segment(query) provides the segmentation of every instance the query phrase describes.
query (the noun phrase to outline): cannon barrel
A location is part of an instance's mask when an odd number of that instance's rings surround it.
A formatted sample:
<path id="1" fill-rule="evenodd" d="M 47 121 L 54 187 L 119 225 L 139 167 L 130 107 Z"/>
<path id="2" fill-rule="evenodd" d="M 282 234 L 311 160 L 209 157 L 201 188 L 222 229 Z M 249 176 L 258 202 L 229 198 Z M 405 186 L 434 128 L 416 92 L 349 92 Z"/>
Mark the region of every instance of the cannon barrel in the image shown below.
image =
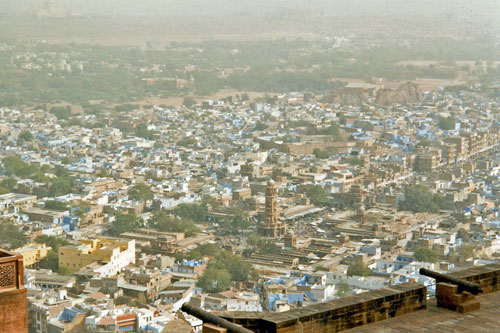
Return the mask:
<path id="1" fill-rule="evenodd" d="M 454 284 L 458 286 L 460 291 L 466 291 L 476 295 L 482 292 L 479 285 L 475 283 L 444 274 L 439 273 L 425 268 L 420 268 L 419 273 L 422 275 L 427 276 L 433 278 L 438 282 L 445 282 Z"/>
<path id="2" fill-rule="evenodd" d="M 206 311 L 196 306 L 191 305 L 187 303 L 184 303 L 181 308 L 181 310 L 200 319 L 204 322 L 208 322 L 227 329 L 231 333 L 253 333 L 253 332 L 243 327 L 230 322 L 220 317 Z"/>

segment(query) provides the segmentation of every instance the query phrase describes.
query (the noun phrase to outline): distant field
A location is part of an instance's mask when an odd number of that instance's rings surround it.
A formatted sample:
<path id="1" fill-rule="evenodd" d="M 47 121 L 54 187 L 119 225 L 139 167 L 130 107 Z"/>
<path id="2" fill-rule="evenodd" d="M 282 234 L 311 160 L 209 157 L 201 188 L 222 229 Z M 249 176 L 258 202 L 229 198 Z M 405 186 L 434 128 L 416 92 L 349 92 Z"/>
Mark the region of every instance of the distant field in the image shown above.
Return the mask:
<path id="1" fill-rule="evenodd" d="M 307 21 L 295 25 L 284 22 L 264 21 L 265 20 L 255 21 L 250 18 L 240 20 L 226 17 L 217 20 L 201 17 L 191 17 L 184 20 L 177 18 L 159 21 L 153 21 L 140 18 L 116 18 L 82 17 L 60 18 L 41 18 L 25 16 L 18 17 L 0 17 L 0 38 L 8 38 L 26 40 L 43 40 L 54 43 L 67 43 L 117 45 L 144 45 L 146 41 L 154 40 L 164 43 L 175 41 L 186 42 L 197 42 L 209 40 L 231 40 L 252 41 L 282 39 L 293 39 L 316 40 L 322 37 L 322 34 L 304 25 Z"/>

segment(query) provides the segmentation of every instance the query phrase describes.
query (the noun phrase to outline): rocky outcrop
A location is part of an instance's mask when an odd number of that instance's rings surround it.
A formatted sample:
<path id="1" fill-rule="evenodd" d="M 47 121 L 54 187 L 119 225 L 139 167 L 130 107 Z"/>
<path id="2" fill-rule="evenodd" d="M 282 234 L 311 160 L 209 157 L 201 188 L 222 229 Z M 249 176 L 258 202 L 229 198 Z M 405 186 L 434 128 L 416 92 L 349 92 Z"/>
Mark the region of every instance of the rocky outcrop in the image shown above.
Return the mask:
<path id="1" fill-rule="evenodd" d="M 325 101 L 332 104 L 347 105 L 352 105 L 356 106 L 361 105 L 372 95 L 371 91 L 360 89 L 353 89 L 343 88 L 333 92 L 325 97 Z"/>
<path id="2" fill-rule="evenodd" d="M 421 94 L 416 84 L 408 82 L 395 89 L 378 89 L 376 96 L 376 103 L 380 105 L 405 104 L 416 103 L 421 101 Z"/>

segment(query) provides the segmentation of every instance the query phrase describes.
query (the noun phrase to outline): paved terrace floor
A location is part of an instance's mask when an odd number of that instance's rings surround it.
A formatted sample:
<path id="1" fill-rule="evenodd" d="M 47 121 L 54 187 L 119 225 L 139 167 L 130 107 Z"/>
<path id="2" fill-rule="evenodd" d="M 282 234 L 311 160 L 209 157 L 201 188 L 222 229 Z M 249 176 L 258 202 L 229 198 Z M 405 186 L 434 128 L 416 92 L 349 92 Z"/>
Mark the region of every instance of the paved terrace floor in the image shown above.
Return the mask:
<path id="1" fill-rule="evenodd" d="M 370 324 L 344 331 L 344 332 L 375 333 L 414 332 L 466 332 L 470 333 L 491 332 L 500 332 L 500 291 L 476 297 L 481 302 L 481 310 L 463 314 L 437 307 L 435 298 L 429 300 L 427 310 L 419 311 Z"/>

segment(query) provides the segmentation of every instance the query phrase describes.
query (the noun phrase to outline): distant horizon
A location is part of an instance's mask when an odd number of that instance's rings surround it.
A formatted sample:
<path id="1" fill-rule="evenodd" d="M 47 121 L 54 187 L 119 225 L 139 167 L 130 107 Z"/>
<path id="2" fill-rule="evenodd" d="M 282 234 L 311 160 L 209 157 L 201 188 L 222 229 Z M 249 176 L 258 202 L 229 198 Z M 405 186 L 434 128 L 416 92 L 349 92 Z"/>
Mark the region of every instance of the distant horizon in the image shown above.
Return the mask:
<path id="1" fill-rule="evenodd" d="M 441 16 L 445 15 L 457 17 L 462 16 L 472 20 L 486 20 L 500 16 L 500 2 L 496 0 L 444 0 L 440 1 L 426 0 L 415 1 L 407 0 L 396 1 L 388 0 L 277 0 L 270 1 L 262 0 L 241 1 L 233 0 L 143 0 L 139 2 L 135 0 L 27 0 L 23 1 L 13 0 L 1 0 L 0 5 L 0 13 L 26 13 L 39 6 L 51 2 L 60 7 L 76 11 L 83 15 L 158 17 L 165 17 L 181 15 L 221 16 L 233 14 L 245 14 L 264 15 L 272 13 L 294 10 L 306 11 L 311 15 L 334 17 L 384 16 Z"/>

